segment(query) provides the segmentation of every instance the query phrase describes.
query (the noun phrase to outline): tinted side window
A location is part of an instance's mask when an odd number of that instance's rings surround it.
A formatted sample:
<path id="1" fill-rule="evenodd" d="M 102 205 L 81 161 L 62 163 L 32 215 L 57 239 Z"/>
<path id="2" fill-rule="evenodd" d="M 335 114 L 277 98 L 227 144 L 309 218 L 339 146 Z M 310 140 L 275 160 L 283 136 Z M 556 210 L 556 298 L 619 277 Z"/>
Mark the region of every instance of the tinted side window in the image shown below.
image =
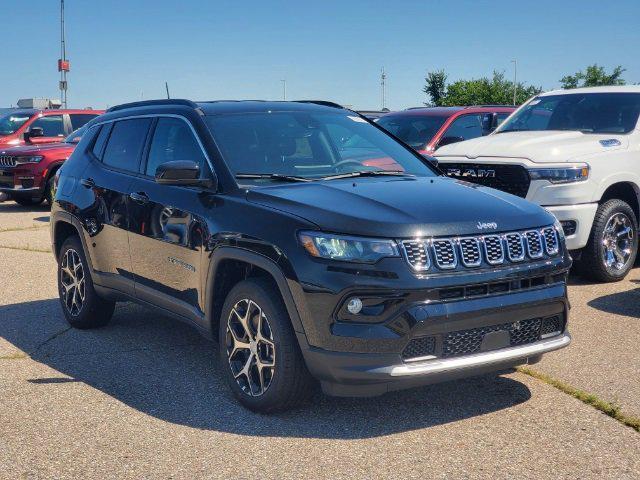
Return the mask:
<path id="1" fill-rule="evenodd" d="M 104 164 L 117 168 L 132 171 L 138 171 L 139 160 L 145 143 L 146 137 L 151 120 L 147 118 L 118 121 L 114 124 L 102 158 Z"/>
<path id="2" fill-rule="evenodd" d="M 72 126 L 72 130 L 77 130 L 83 126 L 92 119 L 98 115 L 90 114 L 70 114 L 70 118 Z"/>
<path id="3" fill-rule="evenodd" d="M 479 115 L 465 115 L 458 118 L 453 122 L 444 134 L 445 137 L 460 137 L 466 140 L 476 138 L 482 136 L 482 127 L 481 116 Z"/>
<path id="4" fill-rule="evenodd" d="M 29 128 L 38 127 L 43 129 L 43 137 L 56 137 L 58 136 L 63 137 L 65 132 L 64 133 L 64 128 L 63 119 L 62 115 L 51 115 L 42 117 L 34 121 Z"/>
<path id="5" fill-rule="evenodd" d="M 189 126 L 185 121 L 175 118 L 166 118 L 162 117 L 158 119 L 150 148 L 145 173 L 150 176 L 154 176 L 157 168 L 160 164 L 171 161 L 182 160 L 189 160 L 198 163 L 204 170 L 205 158 L 200 147 Z"/>
<path id="6" fill-rule="evenodd" d="M 96 158 L 101 159 L 103 150 L 110 132 L 112 124 L 106 124 L 100 127 L 100 131 L 97 137 L 93 147 L 92 152 Z"/>

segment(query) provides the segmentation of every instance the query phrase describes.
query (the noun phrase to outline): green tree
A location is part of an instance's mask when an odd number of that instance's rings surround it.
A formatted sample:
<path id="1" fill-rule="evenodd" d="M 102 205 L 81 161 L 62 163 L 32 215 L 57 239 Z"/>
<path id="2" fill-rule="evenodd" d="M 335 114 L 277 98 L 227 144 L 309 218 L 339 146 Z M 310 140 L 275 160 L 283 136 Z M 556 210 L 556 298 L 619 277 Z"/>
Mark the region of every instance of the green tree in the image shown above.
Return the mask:
<path id="1" fill-rule="evenodd" d="M 477 79 L 465 80 L 458 80 L 436 91 L 445 93 L 437 98 L 438 103 L 431 93 L 437 85 L 436 79 L 447 78 L 443 71 L 435 72 L 436 76 L 432 77 L 428 75 L 426 79 L 426 84 L 423 91 L 431 97 L 432 104 L 440 106 L 463 106 L 489 104 L 511 105 L 513 102 L 514 82 L 505 79 L 504 73 L 494 71 L 493 76 L 489 78 L 485 77 Z M 540 92 L 541 88 L 528 85 L 518 81 L 516 95 L 516 104 L 520 105 L 534 95 Z"/>
<path id="2" fill-rule="evenodd" d="M 587 67 L 585 72 L 579 71 L 573 75 L 565 75 L 560 81 L 563 89 L 569 89 L 583 87 L 601 86 L 622 85 L 626 84 L 625 80 L 621 78 L 622 74 L 627 70 L 618 64 L 609 75 L 605 70 L 605 68 L 596 64 Z"/>
<path id="3" fill-rule="evenodd" d="M 430 98 L 430 102 L 424 104 L 426 105 L 437 106 L 442 106 L 442 101 L 446 94 L 446 84 L 447 76 L 444 70 L 439 70 L 437 71 L 428 73 L 425 79 L 426 84 L 423 88 L 423 92 Z"/>

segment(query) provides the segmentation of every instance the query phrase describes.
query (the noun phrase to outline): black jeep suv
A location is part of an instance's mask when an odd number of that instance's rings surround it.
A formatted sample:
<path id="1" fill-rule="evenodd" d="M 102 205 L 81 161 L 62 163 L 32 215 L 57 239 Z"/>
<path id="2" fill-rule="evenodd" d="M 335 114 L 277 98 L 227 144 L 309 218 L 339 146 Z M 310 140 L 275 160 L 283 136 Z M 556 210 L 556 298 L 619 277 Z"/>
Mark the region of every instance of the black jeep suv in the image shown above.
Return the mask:
<path id="1" fill-rule="evenodd" d="M 440 176 L 427 160 L 357 113 L 327 102 L 226 101 L 194 103 L 182 99 L 121 104 L 95 120 L 58 176 L 51 225 L 53 249 L 59 265 L 59 293 L 64 314 L 71 325 L 78 328 L 102 327 L 109 321 L 116 301 L 134 300 L 194 325 L 207 336 L 218 339 L 220 360 L 232 391 L 245 406 L 262 412 L 290 408 L 306 396 L 317 378 L 326 394 L 347 396 L 376 395 L 387 391 L 500 370 L 539 360 L 542 354 L 568 345 L 566 273 L 572 263 L 554 216 L 534 204 L 502 192 Z"/>

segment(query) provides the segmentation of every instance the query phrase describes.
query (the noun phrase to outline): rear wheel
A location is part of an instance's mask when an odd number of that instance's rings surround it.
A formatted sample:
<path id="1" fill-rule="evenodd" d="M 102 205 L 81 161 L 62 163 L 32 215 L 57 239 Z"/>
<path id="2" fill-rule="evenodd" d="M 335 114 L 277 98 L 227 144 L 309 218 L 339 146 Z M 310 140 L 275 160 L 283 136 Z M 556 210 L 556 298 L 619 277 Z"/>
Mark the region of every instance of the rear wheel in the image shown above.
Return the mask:
<path id="1" fill-rule="evenodd" d="M 598 207 L 588 243 L 582 253 L 580 270 L 582 274 L 593 280 L 603 282 L 610 282 L 622 280 L 628 273 L 633 266 L 637 255 L 638 245 L 637 233 L 638 229 L 637 220 L 633 209 L 624 201 L 617 199 L 612 199 L 606 201 Z"/>
<path id="2" fill-rule="evenodd" d="M 95 291 L 82 245 L 78 237 L 72 236 L 65 241 L 61 249 L 58 262 L 58 280 L 59 296 L 64 315 L 69 324 L 75 328 L 84 329 L 102 327 L 110 321 L 115 307 L 115 302 L 110 301 L 100 298 Z"/>
<path id="3" fill-rule="evenodd" d="M 288 315 L 278 291 L 267 282 L 261 279 L 250 279 L 241 282 L 232 289 L 225 300 L 220 321 L 220 357 L 225 376 L 232 391 L 241 404 L 252 410 L 265 413 L 290 409 L 305 400 L 311 391 L 312 380 L 303 359 Z"/>

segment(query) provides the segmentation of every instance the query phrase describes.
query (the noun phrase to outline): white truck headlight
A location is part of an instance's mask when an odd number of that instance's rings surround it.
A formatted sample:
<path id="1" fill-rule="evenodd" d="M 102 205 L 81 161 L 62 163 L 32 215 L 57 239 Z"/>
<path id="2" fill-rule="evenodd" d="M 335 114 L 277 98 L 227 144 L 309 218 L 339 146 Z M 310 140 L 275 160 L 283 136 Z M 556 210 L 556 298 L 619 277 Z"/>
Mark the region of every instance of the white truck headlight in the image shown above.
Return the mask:
<path id="1" fill-rule="evenodd" d="M 398 248 L 394 240 L 346 236 L 317 232 L 305 231 L 299 233 L 298 237 L 302 245 L 309 254 L 315 257 L 328 259 L 364 263 L 374 263 L 382 258 L 399 256 Z"/>
<path id="2" fill-rule="evenodd" d="M 552 183 L 557 184 L 570 183 L 584 181 L 588 179 L 590 168 L 588 164 L 583 164 L 575 166 L 563 168 L 533 168 L 528 170 L 531 180 L 546 180 Z"/>

